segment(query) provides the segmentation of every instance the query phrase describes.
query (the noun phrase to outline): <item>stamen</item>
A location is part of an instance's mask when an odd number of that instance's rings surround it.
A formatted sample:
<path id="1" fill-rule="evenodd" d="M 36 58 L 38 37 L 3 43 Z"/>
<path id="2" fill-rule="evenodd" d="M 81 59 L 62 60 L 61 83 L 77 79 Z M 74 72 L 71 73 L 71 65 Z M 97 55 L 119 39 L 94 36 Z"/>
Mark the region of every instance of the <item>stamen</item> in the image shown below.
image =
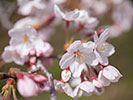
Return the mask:
<path id="1" fill-rule="evenodd" d="M 105 43 L 101 46 L 100 50 L 103 51 L 105 52 L 103 53 L 107 53 L 107 49 L 108 47 L 106 43 Z"/>
<path id="2" fill-rule="evenodd" d="M 24 42 L 28 42 L 29 41 L 29 37 L 27 36 L 26 36 L 23 38 Z"/>
<path id="3" fill-rule="evenodd" d="M 80 61 L 80 63 L 81 63 L 85 61 L 86 60 L 84 56 L 82 56 L 80 52 L 77 52 L 76 55 L 77 60 L 76 60 L 78 63 L 78 57 Z"/>

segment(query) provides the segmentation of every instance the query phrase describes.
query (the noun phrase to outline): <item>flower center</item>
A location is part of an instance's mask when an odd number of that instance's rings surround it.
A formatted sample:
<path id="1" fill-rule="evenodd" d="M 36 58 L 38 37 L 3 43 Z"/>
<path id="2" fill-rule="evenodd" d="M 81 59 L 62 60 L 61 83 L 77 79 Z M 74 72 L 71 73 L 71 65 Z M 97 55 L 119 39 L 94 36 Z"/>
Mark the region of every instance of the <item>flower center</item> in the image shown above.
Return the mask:
<path id="1" fill-rule="evenodd" d="M 101 47 L 100 46 L 100 50 L 104 52 L 105 53 L 107 53 L 107 49 L 108 47 L 106 43 L 103 43 Z"/>
<path id="2" fill-rule="evenodd" d="M 29 37 L 27 36 L 26 36 L 23 38 L 24 42 L 28 42 L 29 41 Z"/>
<path id="3" fill-rule="evenodd" d="M 82 55 L 81 54 L 78 50 L 76 53 L 76 56 L 77 60 L 75 61 L 82 63 L 86 60 L 84 56 Z"/>

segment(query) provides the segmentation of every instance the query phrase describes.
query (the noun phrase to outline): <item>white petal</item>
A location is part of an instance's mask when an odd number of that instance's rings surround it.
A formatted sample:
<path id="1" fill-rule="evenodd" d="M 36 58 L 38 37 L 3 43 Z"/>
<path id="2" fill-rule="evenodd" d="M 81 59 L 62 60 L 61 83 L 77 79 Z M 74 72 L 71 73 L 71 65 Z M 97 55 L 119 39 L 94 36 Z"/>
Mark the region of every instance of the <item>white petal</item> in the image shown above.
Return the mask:
<path id="1" fill-rule="evenodd" d="M 112 66 L 107 66 L 111 68 L 109 69 L 111 69 L 113 74 L 114 74 L 115 78 L 115 80 L 110 81 L 113 82 L 118 82 L 118 81 L 122 76 L 120 72 L 114 67 Z"/>
<path id="2" fill-rule="evenodd" d="M 97 48 L 98 50 L 101 54 L 101 55 L 106 56 L 111 56 L 115 51 L 114 46 L 106 42 L 107 43 L 102 44 L 102 45 Z M 103 50 L 101 50 L 101 46 L 105 49 Z"/>
<path id="3" fill-rule="evenodd" d="M 114 80 L 115 78 L 114 73 L 113 75 L 112 70 L 109 69 L 111 68 L 105 67 L 103 70 L 103 76 L 109 80 Z"/>
<path id="4" fill-rule="evenodd" d="M 102 61 L 98 61 L 103 65 L 108 65 L 108 58 L 106 56 L 102 56 L 101 54 Z"/>
<path id="5" fill-rule="evenodd" d="M 56 16 L 61 18 L 64 17 L 64 14 L 57 5 L 54 5 L 54 11 L 56 15 Z"/>
<path id="6" fill-rule="evenodd" d="M 103 86 L 109 86 L 110 85 L 110 81 L 103 76 L 103 71 L 100 71 L 98 77 L 98 78 L 101 82 Z"/>
<path id="7" fill-rule="evenodd" d="M 97 31 L 96 33 L 95 31 L 94 38 L 94 42 L 97 43 L 98 39 Z"/>
<path id="8" fill-rule="evenodd" d="M 98 62 L 96 55 L 92 52 L 93 53 L 84 54 L 86 53 L 83 54 L 85 58 L 85 62 L 89 65 L 95 66 L 99 63 Z"/>
<path id="9" fill-rule="evenodd" d="M 81 51 L 79 52 L 85 53 L 89 53 L 93 52 L 93 51 L 95 44 L 92 42 L 90 41 L 86 43 L 82 43 L 83 47 L 79 49 Z"/>
<path id="10" fill-rule="evenodd" d="M 81 64 L 76 61 L 74 62 L 70 65 L 70 69 L 72 73 L 73 77 L 78 77 L 82 74 L 81 73 L 86 66 L 83 62 L 83 64 Z"/>
<path id="11" fill-rule="evenodd" d="M 81 82 L 81 78 L 80 77 L 74 78 L 76 77 L 71 77 L 70 81 L 69 82 L 72 87 L 74 87 L 78 86 Z"/>
<path id="12" fill-rule="evenodd" d="M 101 33 L 101 34 L 98 41 L 98 45 L 103 43 L 106 42 L 106 41 L 109 37 L 109 29 L 105 29 L 103 33 Z"/>
<path id="13" fill-rule="evenodd" d="M 59 65 L 60 65 L 62 69 L 64 69 L 71 65 L 73 63 L 74 59 L 74 55 L 73 55 L 69 53 L 65 53 L 62 57 L 59 63 Z"/>
<path id="14" fill-rule="evenodd" d="M 70 21 L 74 20 L 79 17 L 80 13 L 79 14 L 79 10 L 76 9 L 73 11 L 65 13 L 64 19 Z"/>
<path id="15" fill-rule="evenodd" d="M 4 61 L 8 63 L 13 61 L 13 48 L 10 47 L 10 46 L 6 46 L 8 47 L 5 47 L 5 49 L 3 53 L 2 52 L 2 57 Z"/>
<path id="16" fill-rule="evenodd" d="M 88 93 L 93 92 L 95 88 L 93 84 L 91 82 L 85 81 L 82 83 L 81 82 L 80 88 L 84 91 L 86 91 Z"/>
<path id="17" fill-rule="evenodd" d="M 76 51 L 80 48 L 82 48 L 82 45 L 80 40 L 77 40 L 75 41 L 71 44 L 67 50 L 67 51 L 72 53 Z"/>
<path id="18" fill-rule="evenodd" d="M 19 8 L 18 13 L 19 13 L 25 16 L 30 14 L 32 11 L 32 3 L 27 3 L 27 4 Z"/>
<path id="19" fill-rule="evenodd" d="M 101 88 L 102 87 L 102 83 L 98 80 L 93 80 L 93 83 L 95 87 Z"/>
<path id="20" fill-rule="evenodd" d="M 74 97 L 74 99 L 76 99 L 82 96 L 83 95 L 83 91 L 81 90 L 79 86 L 78 86 L 74 89 L 73 93 Z"/>
<path id="21" fill-rule="evenodd" d="M 63 87 L 62 87 L 64 91 L 68 96 L 73 97 L 75 97 L 73 95 L 73 91 L 69 84 L 66 83 Z"/>

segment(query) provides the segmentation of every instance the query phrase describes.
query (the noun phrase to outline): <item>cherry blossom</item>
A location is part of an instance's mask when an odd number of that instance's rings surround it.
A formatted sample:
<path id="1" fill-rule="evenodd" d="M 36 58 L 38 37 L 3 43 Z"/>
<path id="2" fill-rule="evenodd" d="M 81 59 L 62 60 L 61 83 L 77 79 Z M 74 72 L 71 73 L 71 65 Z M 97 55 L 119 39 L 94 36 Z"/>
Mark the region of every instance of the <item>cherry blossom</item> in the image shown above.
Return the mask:
<path id="1" fill-rule="evenodd" d="M 84 68 L 85 66 L 86 68 L 86 64 L 93 65 L 97 65 L 98 63 L 95 56 L 93 52 L 94 46 L 93 42 L 91 42 L 83 43 L 82 45 L 81 41 L 77 40 L 78 41 L 73 42 L 67 50 L 67 54 L 66 52 L 61 59 L 59 64 L 63 70 L 64 69 L 68 67 L 69 65 L 70 67 L 70 69 L 73 74 L 73 76 L 78 77 L 79 77 L 81 73 Z"/>
<path id="2" fill-rule="evenodd" d="M 57 17 L 61 18 L 67 21 L 72 21 L 76 20 L 79 16 L 80 15 L 80 11 L 77 9 L 73 10 L 75 11 L 67 12 L 65 13 L 61 11 L 59 7 L 56 5 L 54 5 L 54 11 Z"/>
<path id="3" fill-rule="evenodd" d="M 89 13 L 85 10 L 80 10 L 80 14 L 78 18 L 75 20 L 75 24 L 77 25 L 81 25 L 79 24 L 83 25 L 83 27 L 87 29 L 89 31 L 94 30 L 94 29 L 98 24 L 99 22 L 97 18 L 95 17 L 90 17 Z"/>
<path id="4" fill-rule="evenodd" d="M 23 15 L 25 16 L 30 14 L 34 12 L 35 9 L 44 9 L 45 8 L 45 4 L 43 0 L 18 0 L 19 9 L 18 12 Z"/>
<path id="5" fill-rule="evenodd" d="M 104 32 L 103 31 L 98 39 L 98 36 L 96 32 L 94 36 L 95 47 L 95 51 L 94 52 L 97 58 L 98 62 L 104 65 L 107 65 L 108 63 L 108 57 L 112 55 L 115 51 L 114 46 L 113 46 L 107 42 L 106 42 L 109 37 L 109 30 L 107 29 L 105 29 Z"/>
<path id="6" fill-rule="evenodd" d="M 57 90 L 62 92 L 63 91 L 69 96 L 73 98 L 74 97 L 73 93 L 73 89 L 71 87 L 68 83 L 64 83 L 60 81 L 56 80 L 54 80 L 55 88 Z"/>
<path id="7" fill-rule="evenodd" d="M 24 65 L 24 63 L 28 61 L 29 57 L 27 56 L 25 56 L 21 57 L 19 53 L 18 55 L 18 52 L 16 50 L 17 47 L 15 48 L 11 46 L 7 46 L 7 48 L 6 46 L 2 55 L 3 60 L 8 63 L 13 62 L 13 60 L 16 64 L 23 65 Z"/>
<path id="8" fill-rule="evenodd" d="M 74 89 L 74 94 L 75 98 L 78 98 L 84 94 L 84 95 L 89 96 L 93 93 L 95 88 L 93 84 L 92 83 L 88 81 L 85 81 L 81 83 Z"/>
<path id="9" fill-rule="evenodd" d="M 103 82 L 106 87 L 107 84 L 107 87 L 110 83 L 111 82 L 118 82 L 118 81 L 122 76 L 118 70 L 114 67 L 110 65 L 104 68 L 104 69 L 99 72 L 99 79 Z"/>

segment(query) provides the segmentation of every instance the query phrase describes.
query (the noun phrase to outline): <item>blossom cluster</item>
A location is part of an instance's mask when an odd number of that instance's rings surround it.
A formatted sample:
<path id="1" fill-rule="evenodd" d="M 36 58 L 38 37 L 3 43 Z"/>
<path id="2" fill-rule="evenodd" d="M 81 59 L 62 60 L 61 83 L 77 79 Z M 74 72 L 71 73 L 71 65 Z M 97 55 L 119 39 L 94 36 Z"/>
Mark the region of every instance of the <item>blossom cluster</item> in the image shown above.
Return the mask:
<path id="1" fill-rule="evenodd" d="M 132 12 L 133 8 L 129 0 L 123 1 L 125 0 L 81 0 L 77 2 L 72 0 L 17 0 L 18 8 L 18 14 L 25 16 L 14 24 L 13 28 L 8 31 L 8 35 L 10 36 L 9 45 L 4 48 L 4 52 L 2 53 L 2 57 L 5 62 L 8 63 L 14 62 L 16 64 L 27 67 L 26 72 L 19 69 L 10 68 L 9 73 L 0 73 L 0 79 L 8 79 L 0 94 L 3 95 L 3 100 L 6 100 L 10 94 L 12 89 L 14 99 L 18 100 L 15 94 L 16 88 L 21 95 L 22 96 L 28 98 L 28 97 L 37 96 L 41 92 L 45 91 L 50 93 L 51 100 L 57 100 L 55 89 L 57 91 L 65 92 L 69 96 L 76 99 L 82 96 L 89 96 L 93 94 L 100 95 L 104 92 L 104 87 L 109 86 L 113 82 L 118 82 L 122 75 L 114 66 L 110 65 L 109 58 L 111 56 L 115 53 L 115 47 L 109 43 L 109 37 L 116 37 L 122 33 L 130 30 L 132 26 L 133 16 Z M 54 49 L 58 49 L 51 46 L 49 42 L 52 35 L 57 35 L 55 34 L 56 26 L 65 23 L 65 35 L 64 53 L 57 54 L 53 54 Z M 59 64 L 55 66 L 60 66 L 61 70 L 61 79 L 54 79 L 47 69 L 47 66 L 51 66 L 53 63 L 53 58 L 59 60 Z M 110 20 L 114 23 L 110 25 L 106 25 L 102 26 L 104 28 L 98 28 L 101 20 L 105 18 L 107 13 L 111 15 Z M 75 33 L 69 35 L 69 29 L 74 29 Z"/>
<path id="2" fill-rule="evenodd" d="M 62 78 L 60 81 L 56 80 L 55 81 L 55 85 L 57 90 L 60 90 L 60 88 L 69 96 L 76 98 L 80 97 L 83 95 L 89 96 L 93 93 L 95 93 L 99 95 L 103 93 L 103 87 L 108 86 L 109 86 L 111 82 L 118 82 L 118 81 L 122 76 L 118 70 L 114 67 L 111 65 L 109 65 L 108 57 L 112 55 L 115 51 L 114 46 L 108 43 L 107 39 L 109 38 L 109 31 L 110 30 L 106 29 L 100 34 L 99 38 L 97 32 L 95 32 L 94 37 L 94 42 L 90 41 L 83 41 L 77 40 L 72 43 L 67 49 L 67 51 L 62 57 L 59 64 L 63 70 L 61 74 Z M 75 87 L 73 91 L 72 87 Z"/>

